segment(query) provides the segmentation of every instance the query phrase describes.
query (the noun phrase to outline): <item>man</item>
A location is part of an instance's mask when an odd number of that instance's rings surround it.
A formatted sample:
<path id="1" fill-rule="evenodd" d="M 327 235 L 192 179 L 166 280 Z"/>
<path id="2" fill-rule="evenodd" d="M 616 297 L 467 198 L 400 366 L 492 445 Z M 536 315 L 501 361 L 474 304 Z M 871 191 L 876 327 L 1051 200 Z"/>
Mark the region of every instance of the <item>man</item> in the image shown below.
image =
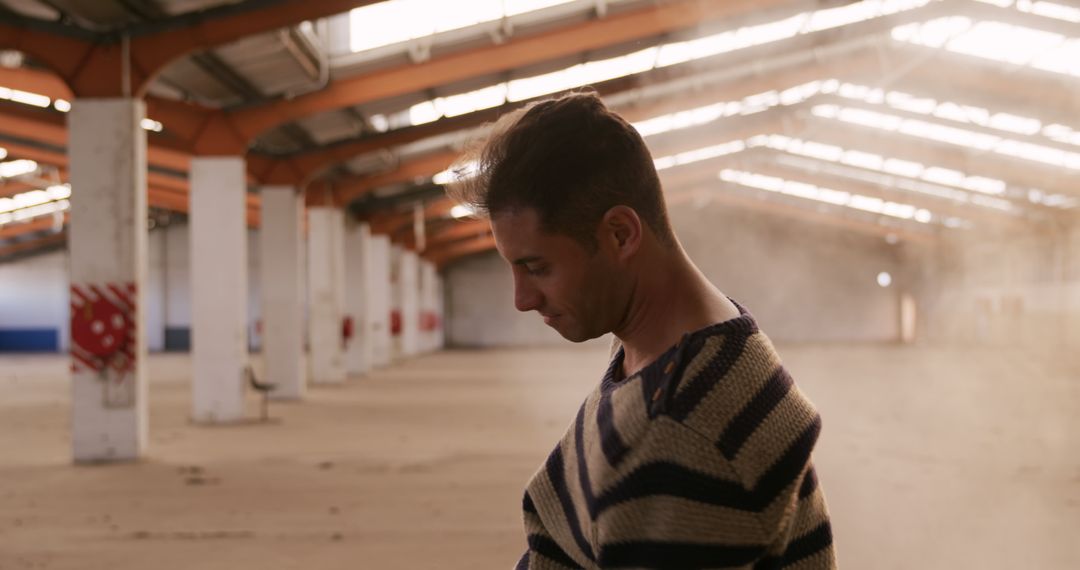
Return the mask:
<path id="1" fill-rule="evenodd" d="M 490 216 L 498 251 L 512 265 L 516 309 L 537 312 L 565 338 L 576 343 L 612 332 L 618 343 L 606 374 L 579 410 L 567 433 L 528 485 L 523 503 L 528 549 L 517 568 L 834 568 L 835 564 L 827 508 L 810 459 L 821 426 L 817 412 L 793 384 L 771 344 L 748 313 L 715 288 L 686 255 L 670 227 L 656 170 L 643 140 L 629 124 L 606 108 L 595 94 L 579 93 L 529 106 L 499 119 L 488 138 L 463 160 L 470 172 L 447 190 L 452 197 Z"/>

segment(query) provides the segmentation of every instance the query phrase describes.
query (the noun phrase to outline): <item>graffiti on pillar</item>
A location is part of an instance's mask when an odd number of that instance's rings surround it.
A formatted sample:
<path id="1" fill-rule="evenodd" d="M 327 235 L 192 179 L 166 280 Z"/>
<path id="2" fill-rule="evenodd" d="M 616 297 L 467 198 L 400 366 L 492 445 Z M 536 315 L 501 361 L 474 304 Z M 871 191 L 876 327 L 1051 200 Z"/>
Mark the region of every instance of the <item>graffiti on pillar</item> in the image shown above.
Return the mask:
<path id="1" fill-rule="evenodd" d="M 93 373 L 102 384 L 104 406 L 109 407 L 129 407 L 135 404 L 135 382 L 133 373 L 135 365 L 135 348 L 136 288 L 134 283 L 107 283 L 102 285 L 95 284 L 71 285 L 71 343 L 72 371 L 76 373 L 87 372 Z"/>

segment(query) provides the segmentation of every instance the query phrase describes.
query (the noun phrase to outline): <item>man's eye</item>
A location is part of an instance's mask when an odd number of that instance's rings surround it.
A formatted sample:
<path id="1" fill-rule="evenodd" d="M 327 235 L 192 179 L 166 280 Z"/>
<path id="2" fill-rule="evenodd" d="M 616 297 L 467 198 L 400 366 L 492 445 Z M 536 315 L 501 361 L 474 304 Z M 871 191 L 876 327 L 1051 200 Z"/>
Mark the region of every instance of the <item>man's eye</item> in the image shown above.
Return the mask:
<path id="1" fill-rule="evenodd" d="M 526 273 L 532 276 L 537 276 L 545 274 L 547 271 L 547 265 L 543 266 L 525 266 Z"/>

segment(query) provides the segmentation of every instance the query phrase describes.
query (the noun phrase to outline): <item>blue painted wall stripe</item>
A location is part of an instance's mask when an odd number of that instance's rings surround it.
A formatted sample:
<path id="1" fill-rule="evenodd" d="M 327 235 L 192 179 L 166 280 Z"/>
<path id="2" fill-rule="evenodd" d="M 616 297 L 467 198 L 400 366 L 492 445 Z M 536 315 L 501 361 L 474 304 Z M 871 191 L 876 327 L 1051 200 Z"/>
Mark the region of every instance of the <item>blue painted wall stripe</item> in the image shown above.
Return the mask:
<path id="1" fill-rule="evenodd" d="M 0 352 L 57 352 L 59 348 L 59 330 L 51 328 L 22 328 L 20 329 L 0 329 Z"/>

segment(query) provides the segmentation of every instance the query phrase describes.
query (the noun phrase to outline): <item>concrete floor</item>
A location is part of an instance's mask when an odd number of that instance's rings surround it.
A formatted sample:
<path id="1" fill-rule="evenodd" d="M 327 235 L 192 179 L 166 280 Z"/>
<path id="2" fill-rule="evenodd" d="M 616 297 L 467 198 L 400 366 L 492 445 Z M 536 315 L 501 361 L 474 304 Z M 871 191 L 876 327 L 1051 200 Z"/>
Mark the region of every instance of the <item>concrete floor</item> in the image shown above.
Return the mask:
<path id="1" fill-rule="evenodd" d="M 337 388 L 314 388 L 304 403 L 272 405 L 275 423 L 212 427 L 189 425 L 188 358 L 165 355 L 151 357 L 151 447 L 145 461 L 121 465 L 73 467 L 69 462 L 67 361 L 53 357 L 0 357 L 0 570 L 27 568 L 74 569 L 425 568 L 511 568 L 523 545 L 518 508 L 523 485 L 547 454 L 602 371 L 607 352 L 593 348 L 435 353 Z M 781 346 L 781 352 L 799 384 L 819 406 L 826 422 L 815 460 L 830 503 L 841 566 L 860 569 L 1005 568 L 1080 569 L 1080 372 L 1043 357 L 987 351 L 941 351 L 874 346 Z M 257 416 L 257 400 L 252 396 L 249 414 Z"/>

